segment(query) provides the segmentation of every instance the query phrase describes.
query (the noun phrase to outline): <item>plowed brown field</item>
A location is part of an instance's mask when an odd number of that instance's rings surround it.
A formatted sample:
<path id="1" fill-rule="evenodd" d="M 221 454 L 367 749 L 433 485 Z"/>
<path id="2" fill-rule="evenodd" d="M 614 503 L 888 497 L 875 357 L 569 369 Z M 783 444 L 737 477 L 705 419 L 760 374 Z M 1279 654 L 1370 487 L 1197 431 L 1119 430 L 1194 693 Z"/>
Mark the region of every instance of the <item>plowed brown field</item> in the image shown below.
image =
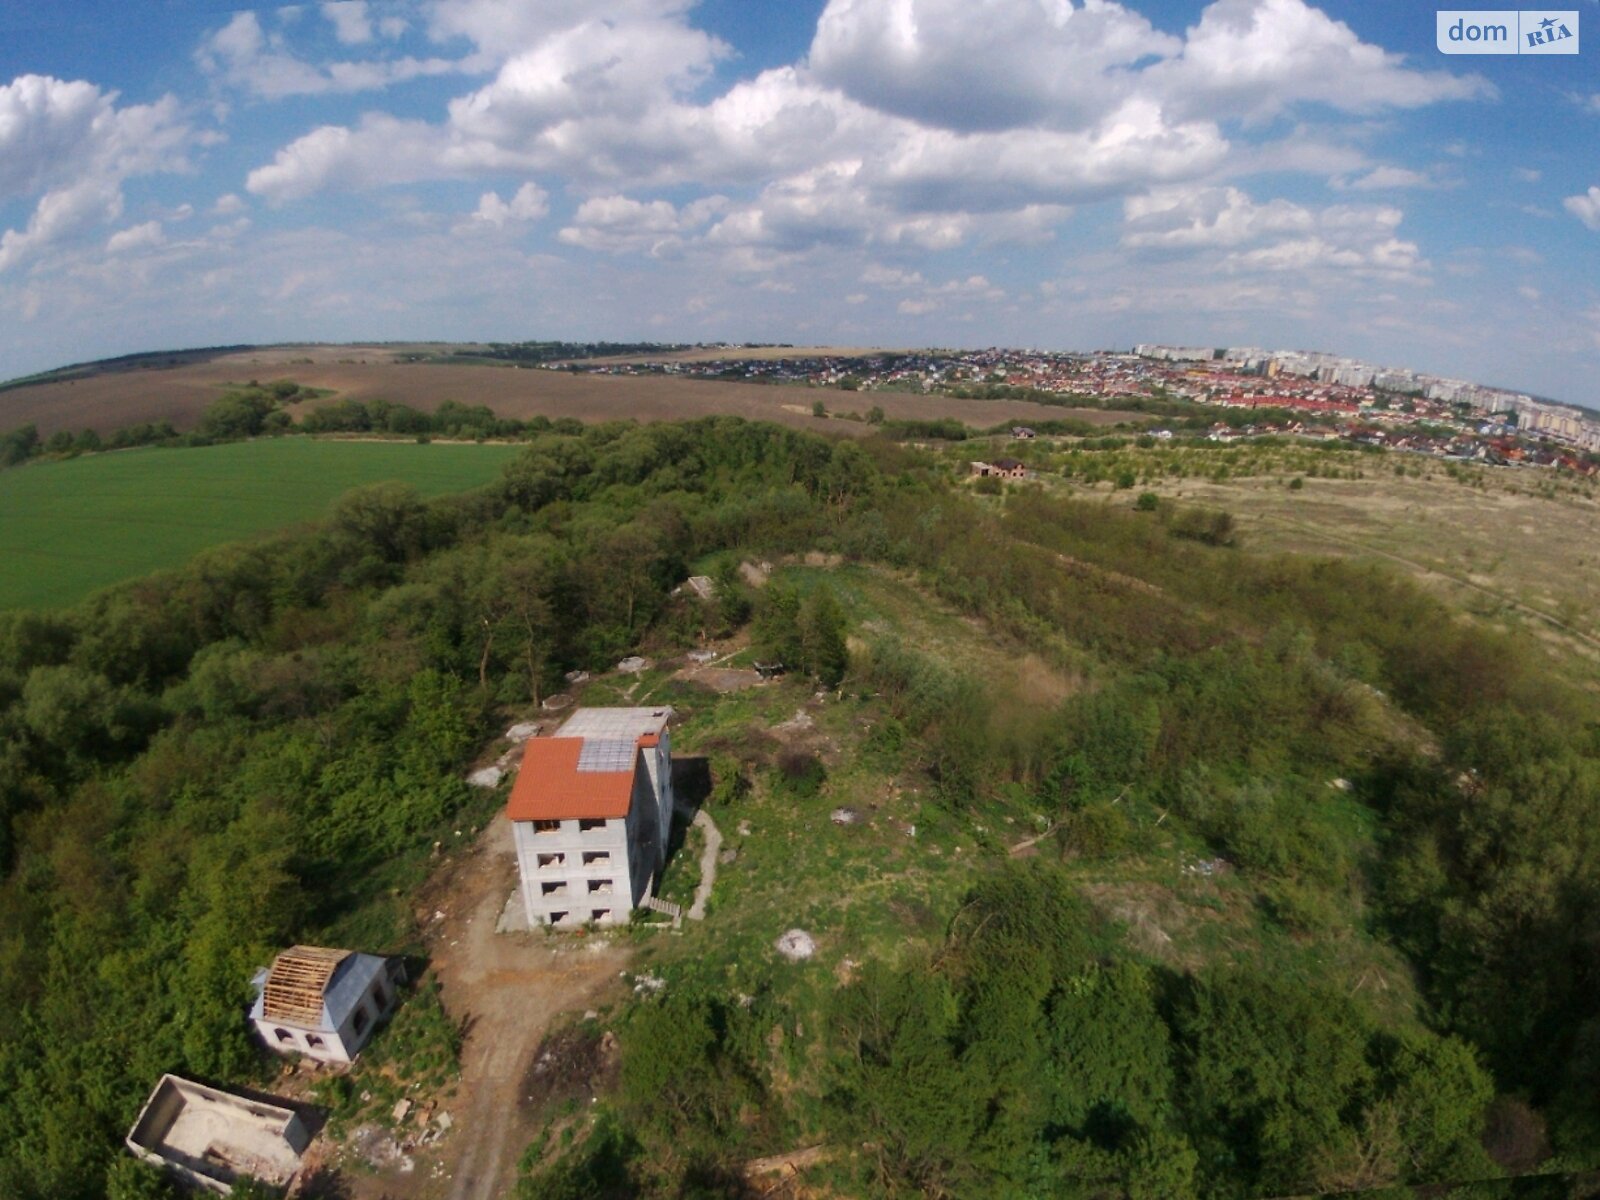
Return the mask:
<path id="1" fill-rule="evenodd" d="M 575 417 L 589 422 L 628 418 L 648 422 L 726 414 L 860 436 L 871 428 L 862 422 L 813 418 L 810 405 L 821 398 L 830 410 L 863 412 L 877 404 L 892 419 L 954 418 L 978 429 L 1004 422 L 1031 423 L 1071 417 L 1108 426 L 1135 414 L 1061 408 L 1020 401 L 983 401 L 883 392 L 861 393 L 661 377 L 616 377 L 497 366 L 412 364 L 395 362 L 395 347 L 333 346 L 329 347 L 277 347 L 233 353 L 170 367 L 139 367 L 0 391 L 0 432 L 31 422 L 46 436 L 59 429 L 109 431 L 141 422 L 168 421 L 181 430 L 192 426 L 205 407 L 228 385 L 283 377 L 334 393 L 329 399 L 385 399 L 429 411 L 445 400 L 486 405 L 504 417 Z"/>

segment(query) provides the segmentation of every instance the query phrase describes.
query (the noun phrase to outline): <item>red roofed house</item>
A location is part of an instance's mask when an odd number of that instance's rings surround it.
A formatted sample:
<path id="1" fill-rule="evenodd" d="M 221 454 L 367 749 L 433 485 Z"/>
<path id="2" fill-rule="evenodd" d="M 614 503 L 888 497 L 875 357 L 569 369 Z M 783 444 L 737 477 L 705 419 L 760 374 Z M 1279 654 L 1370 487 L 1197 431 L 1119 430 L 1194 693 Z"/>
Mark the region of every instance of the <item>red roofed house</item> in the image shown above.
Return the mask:
<path id="1" fill-rule="evenodd" d="M 651 894 L 665 859 L 673 808 L 667 708 L 578 708 L 554 736 L 529 740 L 506 810 L 512 825 L 528 924 L 570 927 L 588 923 L 620 923 Z"/>

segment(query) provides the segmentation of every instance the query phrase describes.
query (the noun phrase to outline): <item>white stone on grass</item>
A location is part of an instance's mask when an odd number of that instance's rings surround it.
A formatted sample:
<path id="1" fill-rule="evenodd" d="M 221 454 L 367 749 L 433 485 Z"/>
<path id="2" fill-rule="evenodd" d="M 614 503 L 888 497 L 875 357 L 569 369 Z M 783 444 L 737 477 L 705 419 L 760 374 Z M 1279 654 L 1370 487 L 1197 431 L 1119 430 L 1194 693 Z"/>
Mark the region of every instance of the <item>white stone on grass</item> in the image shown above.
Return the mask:
<path id="1" fill-rule="evenodd" d="M 812 957 L 816 949 L 815 941 L 808 932 L 798 929 L 791 929 L 780 936 L 775 943 L 776 950 L 785 958 L 791 961 L 802 961 Z"/>

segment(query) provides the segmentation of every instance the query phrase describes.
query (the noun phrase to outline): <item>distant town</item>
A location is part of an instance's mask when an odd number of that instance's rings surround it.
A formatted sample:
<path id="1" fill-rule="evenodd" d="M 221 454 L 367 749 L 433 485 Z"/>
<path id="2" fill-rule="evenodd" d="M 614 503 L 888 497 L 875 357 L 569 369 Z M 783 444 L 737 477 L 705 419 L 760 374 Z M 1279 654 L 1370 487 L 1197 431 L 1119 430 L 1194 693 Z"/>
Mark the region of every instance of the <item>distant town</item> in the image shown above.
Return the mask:
<path id="1" fill-rule="evenodd" d="M 540 363 L 545 367 L 609 374 L 652 374 L 842 388 L 866 392 L 885 390 L 1033 399 L 1065 406 L 1086 403 L 1171 415 L 1164 403 L 1189 403 L 1234 411 L 1207 431 L 1218 440 L 1288 433 L 1317 440 L 1338 439 L 1492 463 L 1564 467 L 1592 475 L 1600 466 L 1600 416 L 1512 391 L 1406 369 L 1378 366 L 1330 353 L 1141 344 L 1129 351 L 1070 353 L 1001 349 L 833 354 L 796 350 L 794 356 L 774 356 L 771 347 L 727 347 L 726 357 L 637 354 L 624 361 L 598 359 Z M 1240 421 L 1237 409 L 1259 414 L 1259 420 Z"/>

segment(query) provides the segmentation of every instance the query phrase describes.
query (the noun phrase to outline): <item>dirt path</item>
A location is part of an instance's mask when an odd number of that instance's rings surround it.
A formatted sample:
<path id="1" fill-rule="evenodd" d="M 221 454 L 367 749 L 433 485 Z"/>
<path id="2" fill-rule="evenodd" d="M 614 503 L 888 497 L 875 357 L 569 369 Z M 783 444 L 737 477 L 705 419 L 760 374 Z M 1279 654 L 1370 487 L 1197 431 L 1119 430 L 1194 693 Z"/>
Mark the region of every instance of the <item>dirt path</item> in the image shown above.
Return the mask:
<path id="1" fill-rule="evenodd" d="M 1009 847 L 1008 854 L 1013 857 L 1021 856 L 1034 849 L 1039 843 L 1053 835 L 1060 826 L 1053 823 L 1048 829 L 1037 835 L 1018 841 Z"/>
<path id="2" fill-rule="evenodd" d="M 686 915 L 689 919 L 699 921 L 705 918 L 705 909 L 715 882 L 718 866 L 718 858 L 723 842 L 722 834 L 703 807 L 694 815 L 693 824 L 701 828 L 705 838 L 705 845 L 700 858 L 699 866 L 700 874 L 693 902 Z"/>
<path id="3" fill-rule="evenodd" d="M 426 935 L 448 1013 L 466 1021 L 461 1083 L 453 1105 L 454 1129 L 435 1157 L 419 1161 L 414 1180 L 364 1180 L 358 1196 L 407 1196 L 464 1200 L 499 1200 L 512 1194 L 517 1161 L 533 1133 L 521 1103 L 521 1085 L 535 1051 L 554 1017 L 600 1004 L 604 993 L 618 986 L 618 977 L 628 960 L 627 948 L 601 937 L 549 937 L 542 932 L 495 934 L 497 919 L 515 883 L 515 861 L 510 829 L 502 814 L 483 831 L 472 851 L 426 891 L 427 903 L 445 914 Z"/>

